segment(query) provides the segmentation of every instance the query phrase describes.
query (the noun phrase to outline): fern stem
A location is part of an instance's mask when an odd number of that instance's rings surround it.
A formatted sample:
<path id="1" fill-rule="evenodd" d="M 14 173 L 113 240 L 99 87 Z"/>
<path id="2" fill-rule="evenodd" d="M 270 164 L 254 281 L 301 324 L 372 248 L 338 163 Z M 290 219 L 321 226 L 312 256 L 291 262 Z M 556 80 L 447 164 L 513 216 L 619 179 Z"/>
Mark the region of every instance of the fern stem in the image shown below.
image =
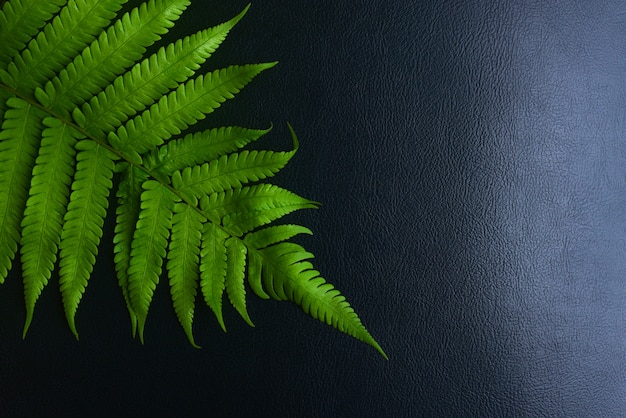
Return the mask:
<path id="1" fill-rule="evenodd" d="M 79 132 L 87 139 L 92 140 L 118 157 L 121 162 L 125 162 L 144 172 L 146 174 L 160 183 L 167 188 L 183 201 L 195 209 L 198 213 L 211 220 L 209 216 L 203 211 L 199 207 L 196 203 L 181 193 L 175 188 L 166 182 L 162 180 L 162 176 L 158 172 L 135 161 L 122 152 L 108 144 L 106 140 L 97 137 L 81 127 L 78 124 L 64 116 L 55 112 L 39 103 L 37 100 L 14 89 L 4 83 L 0 82 L 0 88 L 5 90 L 38 108 L 50 116 L 55 118 Z M 298 150 L 298 141 L 292 126 L 288 125 L 290 131 L 292 135 L 294 151 Z M 234 235 L 228 230 L 217 223 L 215 224 L 230 235 Z"/>
<path id="2" fill-rule="evenodd" d="M 162 180 L 163 177 L 155 170 L 138 163 L 122 152 L 108 144 L 106 140 L 99 138 L 81 127 L 73 121 L 61 115 L 42 105 L 36 100 L 13 89 L 7 85 L 0 82 L 0 88 L 5 89 L 30 104 L 40 109 L 49 115 L 60 120 L 80 133 L 86 138 L 92 140 L 118 157 L 120 161 L 129 164 L 142 171 L 148 176 L 157 181 L 176 195 L 179 199 L 187 204 L 225 233 L 237 239 L 251 251 L 256 252 L 255 248 L 251 248 L 244 242 L 243 237 L 238 237 L 228 228 L 215 221 L 211 216 L 200 208 L 198 203 L 168 183 Z M 294 151 L 297 151 L 299 145 L 296 134 L 291 125 L 287 124 L 292 136 Z"/>

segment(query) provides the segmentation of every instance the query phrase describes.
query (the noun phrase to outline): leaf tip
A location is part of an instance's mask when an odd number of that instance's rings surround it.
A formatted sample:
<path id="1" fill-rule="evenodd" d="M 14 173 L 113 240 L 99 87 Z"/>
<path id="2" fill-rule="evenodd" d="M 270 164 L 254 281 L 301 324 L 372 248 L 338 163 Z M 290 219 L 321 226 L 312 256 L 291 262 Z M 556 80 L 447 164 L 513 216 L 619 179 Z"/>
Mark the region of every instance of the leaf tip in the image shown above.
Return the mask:
<path id="1" fill-rule="evenodd" d="M 227 330 L 225 326 L 225 324 L 222 318 L 218 318 L 218 320 L 219 324 L 225 334 L 227 331 Z"/>
<path id="2" fill-rule="evenodd" d="M 272 61 L 274 62 L 269 62 L 265 64 L 264 64 L 263 68 L 264 66 L 263 70 L 269 69 L 275 67 L 277 64 L 278 66 L 279 61 Z"/>
<path id="3" fill-rule="evenodd" d="M 82 128 L 85 128 L 86 124 L 86 118 L 83 112 L 77 107 L 72 111 L 72 117 L 76 124 Z"/>
<path id="4" fill-rule="evenodd" d="M 246 316 L 243 316 L 244 321 L 249 325 L 249 326 L 254 328 L 255 326 L 251 319 L 250 318 L 246 312 Z"/>
<path id="5" fill-rule="evenodd" d="M 49 94 L 45 90 L 40 87 L 36 87 L 35 91 L 34 92 L 35 97 L 39 103 L 45 107 L 49 107 L 51 103 L 51 100 Z"/>
<path id="6" fill-rule="evenodd" d="M 77 340 L 79 339 L 77 330 L 75 322 L 75 312 L 76 311 L 72 312 L 68 310 L 66 312 L 66 319 L 70 330 Z"/>
<path id="7" fill-rule="evenodd" d="M 1 70 L 0 73 L 0 82 L 1 82 L 9 86 L 14 85 L 15 83 L 15 81 L 13 77 L 5 70 Z"/>
<path id="8" fill-rule="evenodd" d="M 191 324 L 187 324 L 190 326 L 183 326 L 184 330 L 185 333 L 191 346 L 194 348 L 198 349 L 202 348 L 200 346 L 196 344 L 191 328 Z"/>
<path id="9" fill-rule="evenodd" d="M 293 143 L 293 152 L 296 153 L 299 147 L 299 142 L 296 134 L 294 129 L 290 123 L 287 123 L 287 125 L 291 135 Z"/>
<path id="10" fill-rule="evenodd" d="M 245 7 L 245 8 L 234 18 L 238 20 L 237 21 L 243 17 L 248 11 L 250 8 L 252 4 L 250 3 L 248 3 Z"/>
<path id="11" fill-rule="evenodd" d="M 385 360 L 389 360 L 389 357 L 375 339 L 366 330 L 367 334 L 362 340 L 362 341 L 376 349 L 376 350 Z"/>
<path id="12" fill-rule="evenodd" d="M 22 339 L 24 340 L 25 338 L 33 318 L 33 314 L 32 311 L 28 310 L 27 315 L 23 330 L 22 335 Z"/>
<path id="13" fill-rule="evenodd" d="M 143 336 L 145 322 L 138 318 L 137 331 L 140 343 L 143 345 L 144 345 L 144 334 Z"/>
<path id="14" fill-rule="evenodd" d="M 72 320 L 72 322 L 69 326 L 72 333 L 75 337 L 77 341 L 79 340 L 79 336 L 75 325 Z"/>
<path id="15" fill-rule="evenodd" d="M 137 319 L 133 312 L 133 314 L 131 316 L 131 334 L 133 338 L 136 338 L 137 334 Z"/>
<path id="16" fill-rule="evenodd" d="M 389 359 L 388 355 L 387 355 L 379 344 L 374 341 L 372 345 L 378 352 L 380 354 L 381 354 L 384 359 L 388 361 Z"/>

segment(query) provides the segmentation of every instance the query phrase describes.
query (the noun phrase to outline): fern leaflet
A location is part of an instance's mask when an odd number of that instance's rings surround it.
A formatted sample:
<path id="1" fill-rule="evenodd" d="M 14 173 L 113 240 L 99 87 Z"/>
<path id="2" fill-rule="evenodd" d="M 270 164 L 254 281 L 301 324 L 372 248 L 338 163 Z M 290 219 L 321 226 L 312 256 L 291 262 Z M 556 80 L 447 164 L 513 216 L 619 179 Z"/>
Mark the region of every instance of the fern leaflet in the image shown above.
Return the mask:
<path id="1" fill-rule="evenodd" d="M 55 118 L 47 117 L 42 121 L 46 127 L 43 131 L 41 145 L 32 175 L 30 194 L 22 223 L 21 251 L 23 266 L 23 275 L 26 303 L 26 322 L 24 328 L 25 334 L 32 320 L 36 301 L 50 278 L 57 259 L 58 247 L 60 243 L 64 217 L 69 199 L 71 182 L 74 174 L 75 148 L 79 133 Z"/>
<path id="2" fill-rule="evenodd" d="M 207 221 L 201 214 L 185 203 L 175 203 L 172 221 L 171 240 L 170 240 L 167 264 L 168 275 L 170 279 L 170 287 L 172 299 L 177 316 L 191 344 L 197 347 L 193 337 L 192 326 L 200 271 L 199 266 L 202 224 Z"/>
<path id="3" fill-rule="evenodd" d="M 143 342 L 143 330 L 154 291 L 161 275 L 162 266 L 166 253 L 167 244 L 172 224 L 173 207 L 178 197 L 158 181 L 148 180 L 142 185 L 143 191 L 141 198 L 141 207 L 131 246 L 130 265 L 128 272 L 128 291 L 131 307 L 137 317 L 139 337 Z"/>
<path id="4" fill-rule="evenodd" d="M 225 242 L 229 235 L 215 225 L 211 221 L 204 224 L 202 235 L 202 245 L 200 269 L 200 287 L 206 303 L 213 311 L 221 327 L 225 332 L 226 328 L 223 320 L 222 309 L 222 301 L 227 270 L 227 251 Z"/>
<path id="5" fill-rule="evenodd" d="M 16 253 L 21 233 L 20 223 L 25 209 L 32 169 L 34 165 L 39 145 L 42 126 L 42 120 L 45 115 L 34 106 L 18 98 L 9 98 L 6 103 L 8 109 L 5 113 L 0 134 L 0 276 L 0 282 L 4 282 Z"/>
<path id="6" fill-rule="evenodd" d="M 78 336 L 75 326 L 74 319 L 78 305 L 94 267 L 99 243 L 103 233 L 102 229 L 108 206 L 108 196 L 112 187 L 112 180 L 115 155 L 93 141 L 85 140 L 77 143 L 77 164 L 69 203 L 65 214 L 60 246 L 60 287 L 68 323 L 73 333 Z"/>

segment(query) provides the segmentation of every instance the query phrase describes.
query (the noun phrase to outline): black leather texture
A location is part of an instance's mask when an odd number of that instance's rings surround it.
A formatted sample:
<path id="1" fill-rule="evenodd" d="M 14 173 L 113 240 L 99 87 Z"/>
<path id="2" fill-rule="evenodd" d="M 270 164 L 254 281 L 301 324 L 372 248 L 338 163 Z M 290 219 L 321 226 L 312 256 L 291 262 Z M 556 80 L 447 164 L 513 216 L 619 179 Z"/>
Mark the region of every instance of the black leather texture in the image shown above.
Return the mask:
<path id="1" fill-rule="evenodd" d="M 208 126 L 237 125 L 275 128 L 259 146 L 289 150 L 288 121 L 300 138 L 300 151 L 273 182 L 324 205 L 318 210 L 298 213 L 288 219 L 309 226 L 316 234 L 299 241 L 316 256 L 316 268 L 343 293 L 390 357 L 386 362 L 372 349 L 308 317 L 291 304 L 249 298 L 249 311 L 256 328 L 249 328 L 228 305 L 225 310 L 226 335 L 207 307 L 197 307 L 195 332 L 201 351 L 190 347 L 174 315 L 165 279 L 156 292 L 142 345 L 131 337 L 128 317 L 113 273 L 111 236 L 113 227 L 109 221 L 96 271 L 78 310 L 79 343 L 65 325 L 57 283 L 53 281 L 43 293 L 26 341 L 21 340 L 24 311 L 18 270 L 0 288 L 0 406 L 4 416 L 341 417 L 626 417 L 626 3 L 622 0 L 435 1 L 391 0 L 257 1 L 206 67 L 279 60 L 279 66 L 263 74 L 203 123 Z M 246 1 L 195 0 L 174 33 L 177 37 L 226 20 L 246 6 Z"/>

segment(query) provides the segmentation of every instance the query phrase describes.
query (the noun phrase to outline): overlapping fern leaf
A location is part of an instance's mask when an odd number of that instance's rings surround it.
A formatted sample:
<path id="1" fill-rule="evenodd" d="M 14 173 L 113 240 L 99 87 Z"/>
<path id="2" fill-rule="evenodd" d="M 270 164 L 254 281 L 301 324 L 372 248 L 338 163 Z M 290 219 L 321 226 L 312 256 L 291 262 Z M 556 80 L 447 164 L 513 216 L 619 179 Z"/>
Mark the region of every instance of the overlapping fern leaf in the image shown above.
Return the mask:
<path id="1" fill-rule="evenodd" d="M 176 315 L 191 344 L 196 346 L 192 331 L 195 304 L 200 294 L 224 329 L 222 307 L 225 296 L 248 324 L 253 324 L 246 310 L 247 289 L 260 297 L 293 301 L 310 315 L 382 351 L 343 296 L 321 277 L 310 261 L 313 255 L 289 240 L 299 234 L 311 234 L 307 227 L 271 224 L 288 213 L 317 204 L 280 187 L 262 182 L 280 171 L 294 155 L 298 145 L 292 130 L 294 149 L 288 152 L 248 150 L 244 147 L 269 132 L 231 126 L 190 133 L 189 128 L 231 98 L 260 73 L 276 63 L 233 66 L 199 75 L 195 74 L 248 9 L 227 22 L 164 45 L 148 56 L 145 52 L 171 28 L 189 4 L 189 0 L 150 0 L 122 13 L 125 0 L 7 0 L 1 5 L 0 21 L 0 281 L 5 281 L 19 249 L 23 275 L 26 316 L 24 335 L 29 328 L 38 298 L 57 269 L 62 300 L 70 330 L 77 336 L 75 316 L 93 270 L 111 194 L 117 196 L 114 259 L 118 280 L 130 315 L 133 332 L 143 341 L 144 328 L 154 292 L 162 275 L 167 276 Z"/>

